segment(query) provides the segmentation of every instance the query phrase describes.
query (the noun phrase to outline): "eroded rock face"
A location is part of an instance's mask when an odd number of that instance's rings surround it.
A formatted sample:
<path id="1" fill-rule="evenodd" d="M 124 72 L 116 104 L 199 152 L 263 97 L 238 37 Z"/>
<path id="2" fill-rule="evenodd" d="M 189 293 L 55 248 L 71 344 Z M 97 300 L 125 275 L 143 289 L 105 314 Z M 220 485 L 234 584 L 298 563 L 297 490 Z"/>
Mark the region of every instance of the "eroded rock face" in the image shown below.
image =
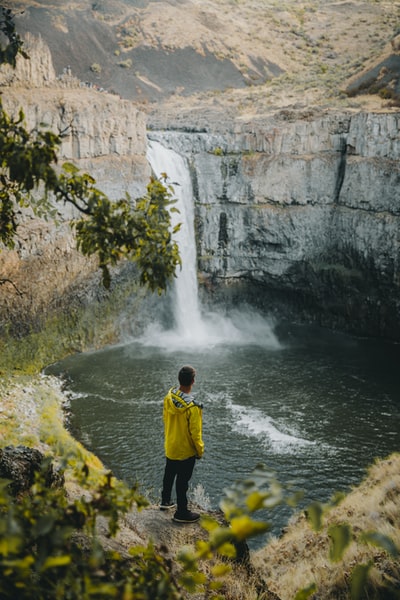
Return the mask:
<path id="1" fill-rule="evenodd" d="M 152 131 L 150 136 L 187 157 L 192 178 L 195 201 L 198 260 L 203 283 L 202 294 L 210 301 L 251 302 L 280 316 L 300 317 L 334 327 L 359 333 L 400 339 L 399 160 L 400 156 L 399 113 L 386 114 L 282 111 L 268 118 L 225 122 L 213 119 L 205 128 L 196 130 L 196 123 L 204 122 L 204 115 L 193 116 L 193 127 L 186 126 L 186 131 Z M 47 53 L 29 75 L 31 90 L 9 86 L 2 97 L 5 108 L 14 113 L 23 105 L 28 127 L 35 127 L 42 123 L 61 135 L 60 160 L 70 160 L 93 175 L 99 187 L 112 198 L 120 198 L 127 190 L 133 198 L 142 194 L 151 171 L 145 157 L 147 143 L 145 117 L 133 104 L 114 95 L 71 86 L 57 87 Z M 53 308 L 57 310 L 68 304 L 73 296 L 84 304 L 98 297 L 100 278 L 96 276 L 97 264 L 77 254 L 68 221 L 74 214 L 64 207 L 59 229 L 28 216 L 22 221 L 15 250 L 0 253 L 0 271 L 3 281 L 0 300 L 1 327 L 13 322 L 23 333 L 25 325 Z M 45 89 L 43 81 L 53 83 Z"/>
<path id="2" fill-rule="evenodd" d="M 25 36 L 24 43 L 24 50 L 30 58 L 26 59 L 19 55 L 17 57 L 15 69 L 8 65 L 4 64 L 0 65 L 0 85 L 21 85 L 32 87 L 45 87 L 53 84 L 56 79 L 56 74 L 53 65 L 51 54 L 49 48 L 42 38 L 33 36 L 29 33 Z"/>
<path id="3" fill-rule="evenodd" d="M 42 471 L 44 484 L 49 487 L 55 485 L 63 485 L 63 478 L 54 468 L 52 463 L 45 460 L 44 456 L 39 450 L 23 446 L 8 446 L 0 450 L 0 478 L 10 480 L 8 487 L 13 495 L 17 495 L 28 490 L 33 484 L 35 480 L 35 475 Z"/>
<path id="4" fill-rule="evenodd" d="M 400 339 L 400 175 L 398 163 L 400 156 L 400 114 L 328 114 L 298 117 L 282 113 L 269 121 L 240 124 L 214 135 L 207 133 L 151 132 L 151 137 L 187 156 L 191 171 L 195 200 L 199 268 L 213 299 L 248 300 L 280 315 L 295 315 L 327 325 L 364 334 Z"/>
<path id="5" fill-rule="evenodd" d="M 123 198 L 127 191 L 133 199 L 143 194 L 151 172 L 145 157 L 147 142 L 144 116 L 130 102 L 121 100 L 116 96 L 83 89 L 24 89 L 16 87 L 6 88 L 3 97 L 3 106 L 9 114 L 17 115 L 19 108 L 23 108 L 28 130 L 44 125 L 48 129 L 62 135 L 59 156 L 59 165 L 66 161 L 71 161 L 83 172 L 89 172 L 96 181 L 96 186 L 113 199 Z M 76 215 L 70 207 L 59 203 L 57 207 L 59 214 L 57 227 L 52 221 L 41 220 L 26 212 L 18 214 L 19 224 L 14 250 L 0 252 L 0 277 L 2 281 L 0 299 L 0 331 L 8 330 L 15 335 L 23 335 L 28 331 L 38 329 L 45 318 L 53 313 L 68 310 L 72 303 L 82 307 L 104 295 L 97 259 L 88 259 L 78 252 L 69 220 Z"/>
<path id="6" fill-rule="evenodd" d="M 97 92 L 87 89 L 33 89 L 28 92 L 17 88 L 8 88 L 3 97 L 3 105 L 9 114 L 17 116 L 20 106 L 23 110 L 28 130 L 42 126 L 61 136 L 58 158 L 60 164 L 65 161 L 73 161 L 80 169 L 88 171 L 96 180 L 97 186 L 114 199 L 121 197 L 126 191 L 135 197 L 144 191 L 144 180 L 151 174 L 145 158 L 147 145 L 145 117 L 131 102 L 121 99 L 115 95 Z"/>

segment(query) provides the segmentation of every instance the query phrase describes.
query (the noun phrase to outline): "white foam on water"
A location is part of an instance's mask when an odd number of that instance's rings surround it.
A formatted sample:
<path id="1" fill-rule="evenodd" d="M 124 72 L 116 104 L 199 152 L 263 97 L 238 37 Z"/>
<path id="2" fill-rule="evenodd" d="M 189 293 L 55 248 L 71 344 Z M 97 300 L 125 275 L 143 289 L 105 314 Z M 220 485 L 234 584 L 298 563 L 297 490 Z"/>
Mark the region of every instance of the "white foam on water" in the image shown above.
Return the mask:
<path id="1" fill-rule="evenodd" d="M 199 483 L 191 489 L 191 496 L 195 504 L 205 511 L 211 511 L 212 507 L 211 501 L 202 484 Z"/>
<path id="2" fill-rule="evenodd" d="M 300 448 L 305 447 L 314 446 L 315 442 L 307 440 L 303 438 L 295 432 L 288 433 L 283 430 L 283 426 L 279 426 L 270 416 L 266 415 L 260 410 L 256 408 L 251 408 L 232 403 L 228 403 L 228 408 L 233 412 L 232 426 L 234 430 L 249 437 L 255 437 L 265 445 L 272 448 L 280 453 L 294 453 Z"/>

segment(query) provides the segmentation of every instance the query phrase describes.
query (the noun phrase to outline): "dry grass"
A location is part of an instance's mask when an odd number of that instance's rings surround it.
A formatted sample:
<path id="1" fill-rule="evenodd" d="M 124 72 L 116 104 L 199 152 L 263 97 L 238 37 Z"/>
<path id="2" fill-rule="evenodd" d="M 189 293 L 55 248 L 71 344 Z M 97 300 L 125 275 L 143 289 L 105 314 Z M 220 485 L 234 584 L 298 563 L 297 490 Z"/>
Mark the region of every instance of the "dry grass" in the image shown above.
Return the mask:
<path id="1" fill-rule="evenodd" d="M 0 382 L 0 447 L 11 445 L 23 445 L 38 449 L 42 452 L 64 462 L 68 460 L 71 467 L 81 468 L 85 463 L 90 467 L 95 481 L 98 475 L 104 473 L 104 467 L 96 456 L 89 452 L 78 442 L 71 435 L 64 426 L 65 415 L 64 413 L 65 397 L 60 389 L 60 385 L 54 378 L 38 376 L 29 376 L 11 377 Z"/>
<path id="2" fill-rule="evenodd" d="M 360 537 L 361 532 L 376 531 L 391 538 L 400 550 L 400 454 L 394 454 L 386 460 L 378 462 L 371 467 L 367 479 L 350 493 L 337 507 L 330 509 L 325 518 L 322 530 L 317 533 L 312 530 L 305 516 L 300 516 L 297 522 L 290 526 L 282 538 L 273 540 L 266 548 L 257 552 L 254 558 L 254 564 L 269 588 L 283 600 L 293 599 L 297 591 L 315 583 L 317 587 L 317 593 L 311 597 L 336 600 L 343 598 L 350 598 L 350 586 L 351 574 L 355 566 L 372 560 L 373 566 L 370 576 L 370 587 L 367 598 L 384 598 L 382 591 L 384 584 L 390 582 L 400 586 L 400 565 L 384 549 L 361 542 Z M 353 533 L 353 538 L 342 559 L 338 562 L 329 561 L 329 525 L 346 523 L 350 525 Z"/>
<path id="3" fill-rule="evenodd" d="M 229 60 L 243 76 L 247 83 L 245 88 L 214 92 L 206 92 L 185 96 L 182 81 L 174 81 L 176 93 L 156 106 L 146 106 L 148 95 L 143 96 L 143 110 L 173 111 L 232 108 L 232 114 L 248 118 L 279 108 L 300 104 L 304 106 L 336 106 L 340 108 L 380 108 L 389 104 L 380 98 L 364 96 L 349 100 L 342 92 L 346 87 L 348 80 L 392 51 L 391 42 L 399 31 L 400 17 L 400 0 L 181 0 L 177 2 L 162 0 L 132 6 L 127 0 L 114 0 L 96 3 L 96 9 L 91 11 L 92 18 L 111 28 L 119 46 L 118 51 L 123 61 L 124 53 L 138 47 L 161 49 L 169 53 L 190 47 L 201 54 L 210 53 L 220 60 Z M 21 10 L 28 5 L 46 6 L 58 27 L 75 11 L 78 15 L 93 5 L 89 0 L 61 3 L 38 0 L 34 3 L 23 0 L 7 0 L 5 4 Z M 139 78 L 155 90 L 159 90 L 159 82 L 148 77 L 139 63 L 134 66 Z M 114 49 L 110 64 L 114 64 Z M 107 56 L 101 59 L 107 63 Z"/>
<path id="4" fill-rule="evenodd" d="M 364 543 L 361 539 L 363 533 L 373 531 L 388 537 L 400 550 L 400 454 L 395 454 L 378 462 L 371 467 L 365 480 L 337 505 L 326 510 L 321 531 L 315 532 L 303 514 L 299 514 L 281 538 L 272 540 L 267 546 L 251 555 L 249 564 L 232 564 L 231 573 L 225 576 L 220 594 L 226 600 L 293 600 L 298 591 L 315 584 L 317 590 L 310 596 L 311 600 L 350 600 L 350 586 L 352 573 L 356 565 L 372 562 L 367 591 L 360 597 L 364 600 L 390 600 L 395 597 L 388 594 L 386 584 L 400 587 L 400 563 L 381 547 Z M 186 529 L 171 526 L 170 519 L 151 507 L 133 518 L 133 529 L 168 547 L 172 557 L 184 544 L 192 547 L 205 534 L 194 525 Z M 330 541 L 328 533 L 329 526 L 343 524 L 350 525 L 353 538 L 340 561 L 334 562 L 329 557 Z M 201 570 L 209 576 L 215 560 L 201 563 Z M 187 594 L 188 600 L 203 600 L 206 596 L 203 592 L 195 595 Z"/>
<path id="5" fill-rule="evenodd" d="M 154 109 L 160 112 L 164 110 L 177 111 L 207 109 L 230 108 L 235 115 L 249 118 L 277 109 L 300 104 L 304 106 L 336 106 L 340 108 L 366 108 L 381 109 L 385 103 L 378 97 L 363 97 L 349 100 L 343 92 L 349 78 L 391 51 L 390 41 L 398 30 L 400 19 L 400 3 L 396 1 L 351 0 L 347 2 L 280 0 L 207 0 L 195 1 L 185 4 L 182 16 L 178 4 L 156 3 L 163 8 L 156 15 L 152 3 L 144 10 L 137 11 L 143 37 L 141 44 L 153 45 L 158 41 L 165 47 L 172 49 L 191 45 L 201 52 L 205 47 L 219 57 L 231 60 L 247 79 L 248 87 L 217 92 L 200 93 L 185 99 L 177 94 Z M 267 74 L 268 82 L 261 84 L 266 73 L 261 65 L 275 65 L 284 71 L 278 78 Z"/>

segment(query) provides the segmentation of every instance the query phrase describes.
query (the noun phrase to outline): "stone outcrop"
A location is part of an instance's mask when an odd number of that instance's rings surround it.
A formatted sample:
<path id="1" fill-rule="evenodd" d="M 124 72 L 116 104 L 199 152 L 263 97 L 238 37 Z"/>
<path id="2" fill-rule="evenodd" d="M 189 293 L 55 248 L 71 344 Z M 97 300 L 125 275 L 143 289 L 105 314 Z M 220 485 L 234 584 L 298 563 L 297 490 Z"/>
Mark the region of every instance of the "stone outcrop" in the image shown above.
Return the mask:
<path id="1" fill-rule="evenodd" d="M 209 298 L 235 301 L 248 300 L 281 316 L 290 315 L 363 334 L 400 339 L 400 182 L 398 161 L 400 157 L 399 114 L 334 113 L 298 115 L 283 111 L 267 121 L 235 124 L 218 133 L 154 131 L 149 136 L 187 156 L 194 188 L 199 266 Z"/>
<path id="2" fill-rule="evenodd" d="M 0 449 L 0 478 L 9 480 L 8 489 L 15 496 L 30 489 L 34 482 L 37 474 L 41 473 L 46 487 L 57 486 L 64 484 L 64 478 L 55 468 L 52 462 L 46 460 L 43 454 L 37 449 L 24 446 L 7 446 L 4 448 Z"/>
<path id="3" fill-rule="evenodd" d="M 53 65 L 51 54 L 49 48 L 42 38 L 33 36 L 29 33 L 25 36 L 24 43 L 24 50 L 30 59 L 26 59 L 19 55 L 17 56 L 16 67 L 15 69 L 8 65 L 0 65 L 0 86 L 9 85 L 21 84 L 27 87 L 34 87 L 39 88 L 50 86 L 56 81 L 56 74 Z"/>
<path id="4" fill-rule="evenodd" d="M 64 161 L 73 161 L 80 169 L 90 171 L 98 186 L 113 199 L 120 198 L 126 191 L 135 197 L 144 191 L 144 183 L 150 172 L 145 157 L 147 145 L 145 117 L 131 102 L 121 99 L 115 95 L 97 92 L 86 88 L 70 89 L 58 88 L 47 90 L 33 89 L 28 92 L 15 87 L 6 89 L 3 98 L 3 105 L 9 113 L 16 114 L 22 105 L 28 130 L 42 126 L 62 136 L 58 155 L 60 164 Z"/>

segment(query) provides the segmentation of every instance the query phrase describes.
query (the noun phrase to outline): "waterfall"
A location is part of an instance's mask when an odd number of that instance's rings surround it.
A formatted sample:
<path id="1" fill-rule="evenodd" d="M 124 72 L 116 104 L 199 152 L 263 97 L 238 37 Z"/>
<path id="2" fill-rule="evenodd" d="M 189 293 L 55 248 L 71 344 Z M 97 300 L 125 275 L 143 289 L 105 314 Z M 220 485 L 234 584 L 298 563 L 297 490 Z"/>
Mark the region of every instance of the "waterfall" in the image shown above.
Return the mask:
<path id="1" fill-rule="evenodd" d="M 174 324 L 172 329 L 163 330 L 159 324 L 153 323 L 147 330 L 140 342 L 172 350 L 184 348 L 201 348 L 217 344 L 256 344 L 276 348 L 281 347 L 274 334 L 270 323 L 262 316 L 252 309 L 250 313 L 242 310 L 234 312 L 227 318 L 215 312 L 206 312 L 201 310 L 198 297 L 197 262 L 194 223 L 194 203 L 192 185 L 187 162 L 183 156 L 155 141 L 150 141 L 148 147 L 147 158 L 156 176 L 160 178 L 164 173 L 168 176 L 167 184 L 172 185 L 178 213 L 171 213 L 172 228 L 180 221 L 182 227 L 175 237 L 178 244 L 183 268 L 178 268 L 174 292 Z"/>
<path id="2" fill-rule="evenodd" d="M 178 244 L 182 261 L 182 267 L 178 271 L 175 286 L 175 294 L 174 311 L 176 332 L 181 338 L 196 337 L 201 336 L 204 329 L 201 316 L 198 297 L 197 268 L 194 222 L 194 209 L 192 185 L 188 168 L 183 157 L 172 150 L 166 148 L 158 142 L 152 141 L 149 145 L 147 155 L 150 164 L 156 176 L 160 177 L 162 173 L 166 173 L 168 177 L 168 183 L 173 185 L 176 206 L 180 213 L 171 213 L 172 227 L 180 222 L 182 227 L 175 237 Z"/>

